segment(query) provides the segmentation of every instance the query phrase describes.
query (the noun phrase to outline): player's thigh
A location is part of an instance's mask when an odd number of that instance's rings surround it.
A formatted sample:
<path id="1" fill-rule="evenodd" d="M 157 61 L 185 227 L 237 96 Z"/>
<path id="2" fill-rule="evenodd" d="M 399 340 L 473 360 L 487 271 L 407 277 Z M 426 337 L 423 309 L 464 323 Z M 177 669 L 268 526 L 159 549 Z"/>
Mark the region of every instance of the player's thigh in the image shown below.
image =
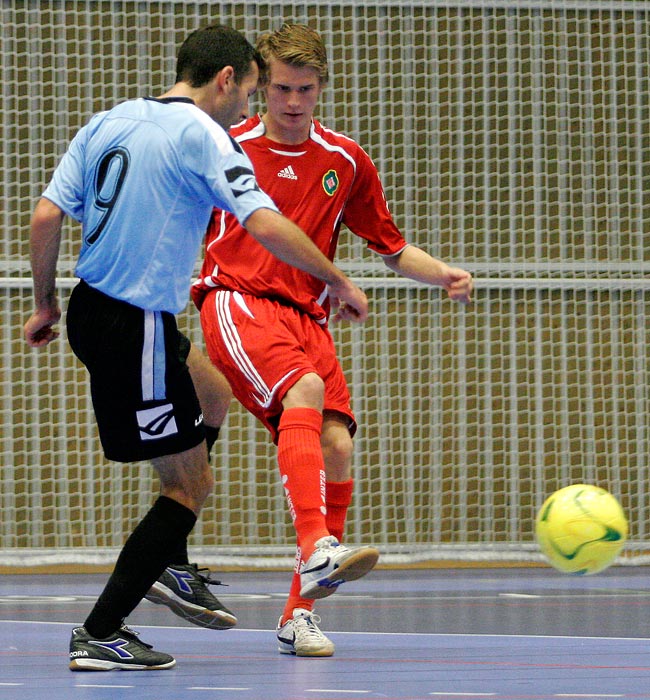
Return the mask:
<path id="1" fill-rule="evenodd" d="M 186 362 L 187 346 L 183 343 L 172 314 L 149 312 L 111 298 L 83 284 L 76 287 L 69 302 L 67 316 L 68 336 L 73 350 L 89 370 L 92 398 L 103 448 L 107 458 L 123 462 L 146 460 L 187 450 L 203 442 L 204 433 L 200 406 Z"/>
<path id="2" fill-rule="evenodd" d="M 331 335 L 328 329 L 311 320 L 304 321 L 305 351 L 318 376 L 322 379 L 324 386 L 323 410 L 325 420 L 329 414 L 343 423 L 352 437 L 356 431 L 357 425 L 351 405 L 351 398 L 346 378 L 337 357 L 335 346 Z"/>
<path id="3" fill-rule="evenodd" d="M 219 290 L 207 296 L 201 309 L 201 321 L 208 353 L 212 361 L 225 376 L 238 400 L 251 412 L 266 423 L 268 417 L 279 414 L 282 409 L 281 402 L 287 391 L 302 377 L 315 371 L 313 365 L 304 348 L 304 342 L 300 336 L 302 332 L 297 311 L 269 300 L 257 298 L 223 290 Z"/>
<path id="4" fill-rule="evenodd" d="M 201 406 L 206 424 L 215 427 L 221 426 L 227 413 L 232 396 L 232 391 L 226 378 L 196 346 L 192 344 L 187 358 L 187 362 L 190 372 Z"/>

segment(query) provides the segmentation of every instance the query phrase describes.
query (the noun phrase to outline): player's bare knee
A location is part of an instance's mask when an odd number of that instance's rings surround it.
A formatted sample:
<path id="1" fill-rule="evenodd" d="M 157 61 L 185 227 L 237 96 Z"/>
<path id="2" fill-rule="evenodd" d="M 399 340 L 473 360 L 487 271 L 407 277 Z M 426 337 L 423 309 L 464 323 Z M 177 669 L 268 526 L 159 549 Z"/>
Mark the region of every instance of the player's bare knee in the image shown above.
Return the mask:
<path id="1" fill-rule="evenodd" d="M 161 485 L 161 492 L 177 500 L 193 510 L 197 513 L 207 498 L 214 490 L 214 475 L 208 462 L 204 441 L 197 446 L 180 454 L 170 455 L 153 460 L 154 467 L 158 473 Z"/>
<path id="2" fill-rule="evenodd" d="M 189 469 L 184 471 L 180 474 L 179 485 L 185 494 L 196 506 L 201 507 L 205 501 L 214 490 L 215 482 L 211 467 L 206 461 L 202 466 Z"/>
<path id="3" fill-rule="evenodd" d="M 303 406 L 312 407 L 322 411 L 324 394 L 324 383 L 320 376 L 315 373 L 311 372 L 302 376 L 287 392 L 282 402 L 284 409 L 299 406 Z"/>

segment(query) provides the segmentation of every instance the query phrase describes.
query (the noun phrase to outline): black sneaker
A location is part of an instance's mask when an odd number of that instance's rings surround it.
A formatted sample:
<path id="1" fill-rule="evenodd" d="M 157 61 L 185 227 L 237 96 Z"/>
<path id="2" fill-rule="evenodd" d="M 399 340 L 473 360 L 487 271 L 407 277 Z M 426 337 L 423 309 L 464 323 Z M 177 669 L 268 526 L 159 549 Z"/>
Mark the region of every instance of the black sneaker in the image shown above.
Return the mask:
<path id="1" fill-rule="evenodd" d="M 91 637 L 84 627 L 73 628 L 70 644 L 70 670 L 75 671 L 145 670 L 161 670 L 173 667 L 176 663 L 174 658 L 168 654 L 154 651 L 151 646 L 141 641 L 137 638 L 138 633 L 123 624 L 118 631 L 109 637 L 102 639 Z"/>
<path id="2" fill-rule="evenodd" d="M 168 606 L 175 614 L 196 625 L 213 629 L 226 629 L 236 626 L 237 619 L 207 588 L 207 584 L 220 585 L 222 582 L 211 579 L 207 568 L 199 569 L 196 564 L 183 564 L 168 567 L 146 595 L 146 599 L 152 602 Z"/>

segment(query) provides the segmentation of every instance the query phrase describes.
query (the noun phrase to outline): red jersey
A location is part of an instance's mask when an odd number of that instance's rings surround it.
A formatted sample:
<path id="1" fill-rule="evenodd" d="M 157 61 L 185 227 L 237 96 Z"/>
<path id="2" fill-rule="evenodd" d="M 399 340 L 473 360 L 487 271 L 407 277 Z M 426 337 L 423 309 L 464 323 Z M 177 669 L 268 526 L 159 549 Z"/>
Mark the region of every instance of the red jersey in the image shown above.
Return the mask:
<path id="1" fill-rule="evenodd" d="M 376 167 L 362 148 L 349 138 L 324 128 L 319 122 L 313 120 L 308 140 L 298 145 L 279 144 L 266 138 L 263 120 L 257 115 L 232 128 L 230 132 L 251 159 L 259 185 L 274 201 L 283 215 L 295 222 L 330 260 L 334 259 L 342 222 L 354 233 L 367 241 L 369 248 L 381 255 L 390 256 L 399 253 L 407 244 L 390 214 Z M 326 286 L 322 281 L 279 260 L 252 237 L 232 214 L 215 209 L 207 232 L 205 257 L 199 278 L 192 289 L 192 296 L 199 309 L 205 296 L 211 289 L 222 288 L 274 299 L 294 306 L 320 321 L 326 319 L 329 310 Z"/>

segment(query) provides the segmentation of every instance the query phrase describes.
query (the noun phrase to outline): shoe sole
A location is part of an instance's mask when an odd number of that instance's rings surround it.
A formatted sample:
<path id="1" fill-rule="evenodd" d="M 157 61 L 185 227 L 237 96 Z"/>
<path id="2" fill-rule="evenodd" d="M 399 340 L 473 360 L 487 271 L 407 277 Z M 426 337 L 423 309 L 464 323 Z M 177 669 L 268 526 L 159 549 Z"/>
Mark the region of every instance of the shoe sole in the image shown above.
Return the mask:
<path id="1" fill-rule="evenodd" d="M 322 599 L 334 594 L 342 583 L 359 579 L 371 571 L 377 563 L 379 556 L 379 551 L 372 547 L 364 547 L 355 551 L 346 559 L 339 564 L 336 569 L 327 576 L 307 583 L 300 589 L 300 596 L 309 599 Z"/>
<path id="2" fill-rule="evenodd" d="M 170 589 L 157 581 L 150 589 L 145 598 L 153 603 L 165 605 L 177 615 L 195 625 L 211 629 L 229 629 L 237 625 L 237 618 L 232 614 L 222 610 L 211 610 L 188 602 L 178 596 Z"/>
<path id="3" fill-rule="evenodd" d="M 75 659 L 70 662 L 69 667 L 71 671 L 110 671 L 114 670 L 135 671 L 163 670 L 171 668 L 176 664 L 175 659 L 165 664 L 151 666 L 139 664 L 124 664 L 96 659 Z"/>
<path id="4" fill-rule="evenodd" d="M 322 658 L 334 656 L 334 645 L 330 648 L 325 648 L 317 650 L 304 650 L 298 651 L 293 647 L 287 644 L 281 642 L 278 646 L 278 651 L 282 654 L 292 655 L 304 658 Z"/>

